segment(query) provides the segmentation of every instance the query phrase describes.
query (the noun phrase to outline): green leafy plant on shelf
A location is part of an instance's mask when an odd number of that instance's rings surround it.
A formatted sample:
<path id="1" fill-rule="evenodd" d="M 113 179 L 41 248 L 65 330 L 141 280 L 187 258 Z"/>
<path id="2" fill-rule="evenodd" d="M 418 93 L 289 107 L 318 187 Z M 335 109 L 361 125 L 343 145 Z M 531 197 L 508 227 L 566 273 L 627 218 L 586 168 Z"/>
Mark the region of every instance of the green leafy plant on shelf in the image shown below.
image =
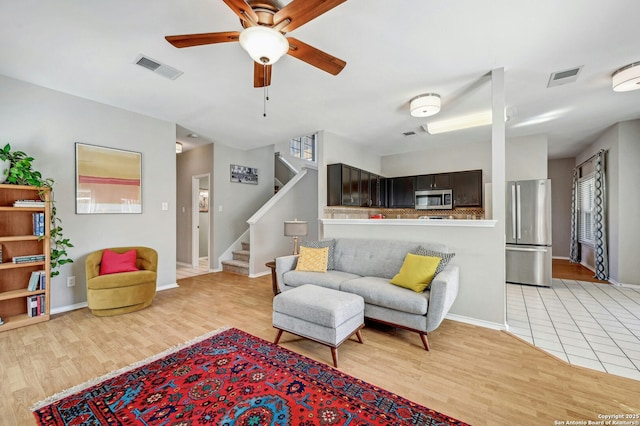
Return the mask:
<path id="1" fill-rule="evenodd" d="M 6 144 L 0 151 L 0 162 L 9 162 L 5 183 L 32 186 L 49 189 L 51 194 L 50 201 L 51 204 L 50 213 L 51 222 L 50 227 L 50 255 L 51 277 L 59 275 L 58 267 L 73 262 L 68 256 L 67 249 L 74 246 L 69 239 L 64 237 L 60 218 L 57 217 L 57 213 L 53 196 L 53 188 L 54 180 L 50 178 L 43 178 L 41 173 L 33 168 L 32 162 L 35 158 L 28 156 L 24 151 L 12 151 L 10 144 Z"/>

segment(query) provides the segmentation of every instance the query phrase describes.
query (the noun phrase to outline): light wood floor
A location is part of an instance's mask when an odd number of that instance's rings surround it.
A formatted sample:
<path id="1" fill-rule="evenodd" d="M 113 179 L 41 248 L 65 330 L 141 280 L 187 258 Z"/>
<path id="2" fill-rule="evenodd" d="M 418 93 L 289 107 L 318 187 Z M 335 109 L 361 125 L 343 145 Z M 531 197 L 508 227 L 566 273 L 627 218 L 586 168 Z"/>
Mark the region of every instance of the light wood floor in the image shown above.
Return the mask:
<path id="1" fill-rule="evenodd" d="M 640 413 L 640 382 L 566 364 L 507 333 L 447 320 L 429 337 L 432 351 L 424 351 L 417 333 L 367 326 L 362 332 L 365 342 L 362 346 L 354 340 L 347 341 L 339 349 L 341 370 L 431 408 L 475 425 L 553 425 L 555 420 L 598 420 L 598 414 Z M 179 280 L 180 287 L 158 293 L 152 306 L 142 311 L 115 317 L 97 318 L 84 309 L 57 315 L 49 322 L 0 333 L 0 425 L 35 425 L 29 406 L 52 394 L 147 357 L 224 325 L 230 325 L 271 341 L 276 336 L 271 324 L 272 298 L 270 276 L 253 279 L 221 272 Z M 281 341 L 284 347 L 331 364 L 331 353 L 327 347 L 285 333 Z"/>

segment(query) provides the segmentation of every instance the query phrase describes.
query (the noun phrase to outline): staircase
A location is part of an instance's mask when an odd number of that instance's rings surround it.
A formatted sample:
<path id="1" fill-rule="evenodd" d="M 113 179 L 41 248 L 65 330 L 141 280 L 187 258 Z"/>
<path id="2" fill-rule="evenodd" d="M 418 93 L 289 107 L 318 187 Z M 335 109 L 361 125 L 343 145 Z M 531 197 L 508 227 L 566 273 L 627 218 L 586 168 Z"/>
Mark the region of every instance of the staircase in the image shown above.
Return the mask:
<path id="1" fill-rule="evenodd" d="M 228 272 L 235 273 L 247 276 L 249 275 L 249 265 L 250 247 L 250 243 L 246 242 L 242 242 L 242 249 L 240 250 L 233 251 L 233 258 L 230 260 L 225 260 L 221 261 L 223 271 Z"/>

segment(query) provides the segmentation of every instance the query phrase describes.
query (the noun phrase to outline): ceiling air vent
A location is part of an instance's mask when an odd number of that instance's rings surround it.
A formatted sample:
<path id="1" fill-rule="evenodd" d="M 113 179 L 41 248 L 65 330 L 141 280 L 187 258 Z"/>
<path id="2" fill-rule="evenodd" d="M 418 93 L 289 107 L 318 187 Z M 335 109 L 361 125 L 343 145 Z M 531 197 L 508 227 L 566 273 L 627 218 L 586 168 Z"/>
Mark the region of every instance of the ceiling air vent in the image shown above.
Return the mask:
<path id="1" fill-rule="evenodd" d="M 562 71 L 551 73 L 547 87 L 552 87 L 572 83 L 576 81 L 581 70 L 583 66 L 578 67 Z"/>
<path id="2" fill-rule="evenodd" d="M 165 64 L 163 64 L 155 60 L 141 54 L 136 58 L 135 63 L 136 64 L 162 76 L 169 79 L 174 80 L 184 73 L 183 72 Z"/>

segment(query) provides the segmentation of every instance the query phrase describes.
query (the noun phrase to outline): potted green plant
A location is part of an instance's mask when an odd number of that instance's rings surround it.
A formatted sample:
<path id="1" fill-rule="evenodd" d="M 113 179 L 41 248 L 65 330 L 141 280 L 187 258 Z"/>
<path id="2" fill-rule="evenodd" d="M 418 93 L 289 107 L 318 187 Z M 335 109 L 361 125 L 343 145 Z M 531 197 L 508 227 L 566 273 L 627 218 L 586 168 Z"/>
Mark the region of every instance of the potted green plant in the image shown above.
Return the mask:
<path id="1" fill-rule="evenodd" d="M 59 275 L 58 267 L 68 263 L 73 263 L 72 259 L 68 258 L 67 248 L 74 247 L 68 238 L 64 238 L 62 231 L 61 222 L 57 215 L 53 194 L 53 188 L 54 180 L 50 178 L 43 178 L 41 173 L 33 168 L 32 163 L 35 158 L 28 156 L 24 151 L 12 151 L 10 144 L 6 144 L 0 151 L 0 183 L 5 182 L 11 184 L 34 186 L 51 190 L 50 200 L 51 204 L 50 215 L 51 219 L 50 230 L 50 251 L 51 277 Z M 5 173 L 1 167 L 8 162 L 8 168 Z M 4 181 L 2 176 L 6 176 Z"/>

